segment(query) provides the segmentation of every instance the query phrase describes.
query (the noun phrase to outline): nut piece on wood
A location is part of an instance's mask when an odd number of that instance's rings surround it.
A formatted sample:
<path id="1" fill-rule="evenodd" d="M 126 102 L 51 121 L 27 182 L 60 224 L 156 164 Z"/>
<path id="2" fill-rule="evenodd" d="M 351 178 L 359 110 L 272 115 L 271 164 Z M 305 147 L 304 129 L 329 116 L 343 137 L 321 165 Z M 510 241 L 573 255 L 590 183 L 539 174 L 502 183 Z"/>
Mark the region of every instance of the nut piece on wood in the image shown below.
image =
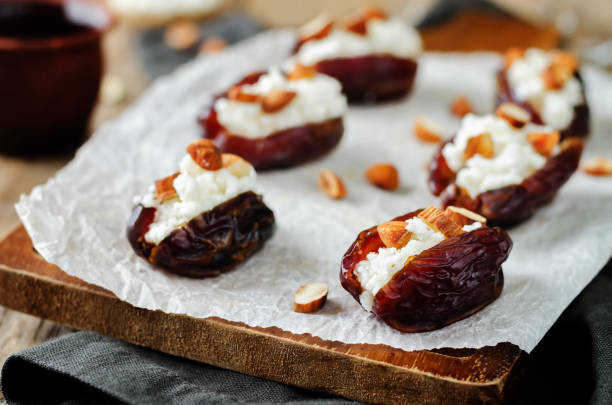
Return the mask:
<path id="1" fill-rule="evenodd" d="M 484 133 L 468 139 L 465 151 L 464 152 L 464 159 L 467 160 L 478 154 L 485 158 L 492 158 L 494 155 L 494 147 L 493 142 L 491 137 L 489 133 Z"/>
<path id="2" fill-rule="evenodd" d="M 414 125 L 414 131 L 416 136 L 422 141 L 430 143 L 439 143 L 442 138 L 443 132 L 442 128 L 435 122 L 429 119 L 422 117 L 420 117 L 415 120 Z"/>
<path id="3" fill-rule="evenodd" d="M 377 226 L 377 231 L 380 238 L 386 247 L 391 247 L 399 249 L 405 246 L 411 240 L 412 233 L 406 230 L 406 222 L 402 221 L 388 221 Z"/>
<path id="4" fill-rule="evenodd" d="M 219 52 L 228 47 L 228 42 L 224 38 L 220 37 L 210 37 L 203 42 L 199 49 L 199 54 L 213 54 Z"/>
<path id="5" fill-rule="evenodd" d="M 189 143 L 186 150 L 191 157 L 202 169 L 214 171 L 222 168 L 222 153 L 212 140 L 206 139 L 199 139 Z"/>
<path id="6" fill-rule="evenodd" d="M 305 284 L 298 289 L 295 294 L 293 304 L 293 311 L 301 313 L 310 313 L 318 310 L 325 304 L 328 293 L 328 288 L 327 283 L 315 283 Z"/>
<path id="7" fill-rule="evenodd" d="M 227 93 L 227 97 L 229 100 L 242 102 L 247 103 L 254 103 L 259 102 L 260 97 L 258 94 L 248 93 L 243 91 L 241 86 L 234 86 L 229 89 Z"/>
<path id="8" fill-rule="evenodd" d="M 397 169 L 392 164 L 386 163 L 379 163 L 371 166 L 366 170 L 365 175 L 366 179 L 372 184 L 384 190 L 394 190 L 398 188 L 399 184 L 399 175 Z"/>
<path id="9" fill-rule="evenodd" d="M 430 206 L 419 213 L 417 216 L 422 219 L 435 230 L 441 233 L 447 238 L 451 238 L 465 233 L 457 223 L 447 216 L 445 215 L 444 211 L 432 206 Z"/>
<path id="10" fill-rule="evenodd" d="M 281 90 L 274 90 L 262 97 L 261 101 L 262 105 L 262 110 L 266 113 L 274 113 L 281 110 L 287 106 L 295 97 L 297 93 L 289 91 Z"/>
<path id="11" fill-rule="evenodd" d="M 171 175 L 161 179 L 155 181 L 155 190 L 156 194 L 155 199 L 161 202 L 174 198 L 178 194 L 174 188 L 173 183 L 174 179 L 181 173 L 175 173 Z"/>
<path id="12" fill-rule="evenodd" d="M 452 113 L 458 117 L 462 117 L 473 111 L 468 99 L 464 96 L 459 96 L 452 103 L 450 108 Z"/>
<path id="13" fill-rule="evenodd" d="M 176 50 L 185 50 L 194 46 L 197 44 L 200 38 L 200 31 L 198 26 L 195 22 L 189 21 L 178 21 L 173 23 L 167 27 L 164 33 L 164 41 L 169 48 Z"/>
<path id="14" fill-rule="evenodd" d="M 298 34 L 300 38 L 301 42 L 305 42 L 313 40 L 319 40 L 324 38 L 330 33 L 334 23 L 329 17 L 324 14 L 321 14 L 298 29 Z"/>
<path id="15" fill-rule="evenodd" d="M 486 225 L 486 218 L 474 212 L 461 207 L 452 206 L 448 206 L 444 212 L 446 216 L 461 226 L 472 224 L 474 222 L 480 222 L 483 226 Z"/>
<path id="16" fill-rule="evenodd" d="M 288 80 L 296 80 L 315 77 L 317 73 L 316 69 L 312 66 L 307 66 L 299 64 L 296 64 L 291 71 L 287 75 Z"/>
<path id="17" fill-rule="evenodd" d="M 557 131 L 549 133 L 530 133 L 527 135 L 527 139 L 532 145 L 535 151 L 541 155 L 547 157 L 551 155 L 554 149 L 560 140 L 560 133 Z"/>
<path id="18" fill-rule="evenodd" d="M 612 160 L 606 158 L 600 157 L 596 157 L 590 159 L 582 164 L 581 167 L 584 172 L 590 175 L 597 176 L 608 176 L 612 175 Z"/>
<path id="19" fill-rule="evenodd" d="M 504 119 L 513 127 L 517 128 L 521 128 L 529 121 L 531 116 L 528 111 L 516 104 L 512 103 L 503 103 L 498 107 L 496 111 L 496 115 Z"/>
<path id="20" fill-rule="evenodd" d="M 517 47 L 511 47 L 505 52 L 504 59 L 504 70 L 508 70 L 513 63 L 517 60 L 523 58 L 524 54 L 524 49 Z"/>
<path id="21" fill-rule="evenodd" d="M 340 177 L 331 171 L 324 168 L 319 174 L 318 183 L 319 187 L 325 194 L 334 199 L 341 199 L 345 197 L 347 193 L 346 189 Z"/>

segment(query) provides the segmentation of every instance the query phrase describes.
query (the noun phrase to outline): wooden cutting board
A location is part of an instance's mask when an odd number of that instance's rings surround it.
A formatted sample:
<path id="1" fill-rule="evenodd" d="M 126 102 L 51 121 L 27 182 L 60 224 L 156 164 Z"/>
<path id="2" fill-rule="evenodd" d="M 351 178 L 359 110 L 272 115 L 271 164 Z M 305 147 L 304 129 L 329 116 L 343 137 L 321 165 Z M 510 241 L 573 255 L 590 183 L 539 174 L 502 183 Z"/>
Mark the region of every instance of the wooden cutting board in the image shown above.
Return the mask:
<path id="1" fill-rule="evenodd" d="M 371 403 L 410 404 L 450 403 L 454 404 L 491 403 L 505 403 L 512 396 L 525 367 L 527 354 L 511 343 L 501 343 L 495 346 L 476 349 L 442 349 L 409 352 L 383 345 L 353 344 L 323 340 L 307 334 L 297 335 L 275 328 L 259 328 L 218 318 L 201 319 L 138 308 L 120 300 L 110 292 L 69 275 L 37 254 L 25 229 L 21 225 L 0 242 L 0 305 L 47 319 L 75 328 L 89 330 L 175 355 L 275 381 Z"/>

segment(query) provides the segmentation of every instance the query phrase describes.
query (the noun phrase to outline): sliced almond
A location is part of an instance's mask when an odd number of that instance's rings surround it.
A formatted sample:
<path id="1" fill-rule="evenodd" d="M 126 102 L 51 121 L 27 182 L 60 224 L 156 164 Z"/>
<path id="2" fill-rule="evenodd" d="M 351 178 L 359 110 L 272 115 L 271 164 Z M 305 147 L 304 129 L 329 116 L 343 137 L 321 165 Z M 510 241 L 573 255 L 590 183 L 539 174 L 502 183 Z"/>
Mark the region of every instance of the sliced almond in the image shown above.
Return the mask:
<path id="1" fill-rule="evenodd" d="M 328 293 L 328 285 L 325 283 L 318 282 L 303 285 L 295 293 L 293 304 L 293 311 L 301 313 L 310 313 L 318 310 L 325 304 Z"/>
<path id="2" fill-rule="evenodd" d="M 466 115 L 471 112 L 472 112 L 472 108 L 467 98 L 463 96 L 460 96 L 455 99 L 451 105 L 451 112 L 457 116 L 462 117 Z"/>
<path id="3" fill-rule="evenodd" d="M 261 102 L 262 106 L 262 110 L 266 113 L 274 113 L 283 109 L 296 97 L 297 93 L 289 91 L 281 90 L 274 90 L 262 97 Z"/>
<path id="4" fill-rule="evenodd" d="M 418 213 L 417 217 L 422 219 L 433 229 L 443 234 L 447 238 L 451 238 L 465 233 L 457 223 L 450 218 L 441 210 L 435 207 L 431 206 Z"/>
<path id="5" fill-rule="evenodd" d="M 288 80 L 296 80 L 315 77 L 318 71 L 312 66 L 307 66 L 299 64 L 296 64 L 291 71 L 287 75 Z"/>
<path id="6" fill-rule="evenodd" d="M 171 175 L 161 179 L 155 181 L 155 190 L 156 194 L 155 199 L 161 202 L 163 202 L 173 198 L 177 195 L 177 193 L 173 185 L 174 179 L 181 173 L 175 173 Z"/>
<path id="7" fill-rule="evenodd" d="M 438 143 L 442 140 L 443 130 L 436 122 L 424 117 L 420 117 L 415 120 L 414 125 L 414 132 L 417 137 L 422 141 L 430 143 Z"/>
<path id="8" fill-rule="evenodd" d="M 176 50 L 185 50 L 197 44 L 200 38 L 200 31 L 198 25 L 192 21 L 177 21 L 167 27 L 164 33 L 164 41 L 169 48 Z"/>
<path id="9" fill-rule="evenodd" d="M 484 158 L 492 158 L 494 155 L 494 145 L 490 134 L 486 133 L 482 133 L 474 137 L 469 138 L 467 142 L 466 148 L 464 152 L 464 160 L 468 160 L 477 154 L 481 155 Z"/>
<path id="10" fill-rule="evenodd" d="M 310 21 L 304 25 L 298 30 L 298 34 L 301 42 L 305 42 L 313 40 L 319 40 L 324 38 L 330 33 L 334 23 L 328 16 L 323 14 Z"/>
<path id="11" fill-rule="evenodd" d="M 411 240 L 412 233 L 406 230 L 406 222 L 402 221 L 389 221 L 377 226 L 377 231 L 380 238 L 386 247 L 391 247 L 399 249 L 405 246 Z"/>
<path id="12" fill-rule="evenodd" d="M 325 194 L 334 199 L 341 199 L 345 197 L 347 193 L 346 189 L 340 177 L 331 171 L 324 168 L 319 174 L 318 183 L 319 187 Z"/>
<path id="13" fill-rule="evenodd" d="M 521 128 L 529 121 L 531 117 L 529 112 L 520 106 L 514 103 L 503 103 L 497 108 L 496 115 L 504 119 L 512 126 L 516 128 Z"/>
<path id="14" fill-rule="evenodd" d="M 486 225 L 486 218 L 474 212 L 461 207 L 452 206 L 448 206 L 445 210 L 445 215 L 455 222 L 461 226 L 472 224 L 474 222 L 479 222 L 484 225 Z"/>
<path id="15" fill-rule="evenodd" d="M 199 139 L 189 143 L 186 150 L 193 160 L 203 169 L 212 171 L 220 169 L 222 166 L 222 153 L 212 140 L 208 139 Z"/>
<path id="16" fill-rule="evenodd" d="M 596 157 L 591 159 L 590 159 L 582 164 L 581 167 L 584 172 L 590 175 L 597 176 L 608 176 L 612 175 L 612 160 L 602 157 Z"/>
<path id="17" fill-rule="evenodd" d="M 368 20 L 363 16 L 360 16 L 349 19 L 344 24 L 344 29 L 355 34 L 365 36 L 367 29 L 367 24 Z"/>
<path id="18" fill-rule="evenodd" d="M 391 163 L 379 163 L 371 166 L 366 170 L 365 175 L 366 179 L 372 184 L 380 188 L 387 190 L 394 190 L 398 188 L 399 184 L 399 175 L 397 169 Z"/>
<path id="19" fill-rule="evenodd" d="M 504 57 L 504 70 L 508 70 L 510 67 L 515 61 L 524 57 L 524 49 L 517 47 L 511 47 L 505 52 Z"/>
<path id="20" fill-rule="evenodd" d="M 535 151 L 541 155 L 547 157 L 551 155 L 560 140 L 560 133 L 557 131 L 553 132 L 547 133 L 530 133 L 527 135 L 527 139 L 532 145 Z"/>
<path id="21" fill-rule="evenodd" d="M 228 47 L 228 42 L 224 38 L 220 37 L 210 37 L 203 42 L 199 49 L 199 54 L 213 54 L 219 52 Z"/>
<path id="22" fill-rule="evenodd" d="M 572 53 L 564 51 L 554 51 L 551 63 L 542 73 L 542 79 L 544 82 L 546 88 L 553 90 L 557 90 L 563 87 L 567 81 L 572 77 L 578 68 L 579 64 L 578 60 Z"/>
<path id="23" fill-rule="evenodd" d="M 245 161 L 243 158 L 237 155 L 229 153 L 223 153 L 221 157 L 222 159 L 222 167 L 225 168 L 237 162 Z"/>
<path id="24" fill-rule="evenodd" d="M 260 97 L 258 94 L 248 93 L 243 91 L 241 86 L 234 86 L 229 89 L 227 93 L 227 97 L 229 100 L 242 102 L 247 103 L 255 103 L 259 101 Z"/>

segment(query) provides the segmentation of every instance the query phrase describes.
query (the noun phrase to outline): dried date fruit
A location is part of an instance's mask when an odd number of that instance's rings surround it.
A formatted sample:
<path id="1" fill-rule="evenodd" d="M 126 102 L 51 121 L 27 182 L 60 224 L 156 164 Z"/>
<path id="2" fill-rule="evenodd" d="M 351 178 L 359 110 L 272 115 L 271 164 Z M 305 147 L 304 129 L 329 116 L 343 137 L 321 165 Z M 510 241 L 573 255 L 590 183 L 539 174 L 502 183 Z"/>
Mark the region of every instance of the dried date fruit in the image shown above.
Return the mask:
<path id="1" fill-rule="evenodd" d="M 583 147 L 581 138 L 568 138 L 561 143 L 558 153 L 548 158 L 544 166 L 530 176 L 524 179 L 521 184 L 512 185 L 493 190 L 487 191 L 476 196 L 470 196 L 466 191 L 459 188 L 455 185 L 455 174 L 448 166 L 442 154 L 443 144 L 438 150 L 430 164 L 429 187 L 432 193 L 437 196 L 441 196 L 444 206 L 452 205 L 465 208 L 475 212 L 487 218 L 489 224 L 507 227 L 517 224 L 529 218 L 538 208 L 552 199 L 563 184 L 568 180 L 578 167 Z"/>
<path id="2" fill-rule="evenodd" d="M 318 72 L 334 77 L 341 83 L 343 92 L 351 103 L 369 103 L 400 98 L 406 95 L 412 89 L 417 69 L 416 60 L 388 55 L 366 55 L 368 56 L 344 57 L 323 60 L 314 65 Z"/>
<path id="3" fill-rule="evenodd" d="M 579 137 L 584 138 L 589 134 L 590 128 L 590 110 L 584 95 L 584 86 L 583 81 L 577 69 L 573 75 L 580 83 L 582 87 L 583 98 L 585 102 L 574 107 L 573 118 L 566 128 L 560 130 L 562 140 L 571 137 Z M 528 102 L 523 102 L 517 99 L 513 91 L 510 87 L 505 71 L 503 70 L 498 72 L 497 77 L 497 82 L 498 92 L 496 101 L 498 106 L 504 103 L 513 103 L 520 106 L 530 113 L 530 119 L 533 123 L 542 125 L 545 124 L 536 107 Z"/>
<path id="4" fill-rule="evenodd" d="M 220 123 L 213 103 L 209 110 L 198 118 L 198 122 L 202 130 L 202 136 L 207 139 L 213 140 L 220 150 L 226 153 L 238 155 L 252 164 L 258 171 L 296 166 L 319 158 L 328 153 L 340 142 L 344 130 L 342 117 L 334 118 L 322 122 L 305 124 L 301 126 L 281 130 L 260 138 L 247 138 L 230 132 Z M 247 76 L 233 86 L 233 88 L 256 83 L 265 72 L 256 72 Z M 215 97 L 215 100 L 230 95 L 226 92 Z"/>
<path id="5" fill-rule="evenodd" d="M 483 227 L 445 240 L 413 257 L 373 296 L 372 311 L 390 326 L 404 332 L 422 332 L 437 329 L 464 318 L 478 311 L 496 299 L 501 293 L 503 286 L 503 276 L 501 265 L 507 258 L 512 247 L 511 238 L 500 228 L 491 228 Z M 359 302 L 363 289 L 357 276 L 354 271 L 358 263 L 365 259 L 369 252 L 376 252 L 384 245 L 375 226 L 360 233 L 343 257 L 340 275 L 341 285 Z M 405 221 L 420 214 L 422 210 L 418 210 L 396 218 L 392 221 Z"/>
<path id="6" fill-rule="evenodd" d="M 147 242 L 144 237 L 155 218 L 155 208 L 138 205 L 134 208 L 127 232 L 129 242 L 136 253 L 154 265 L 166 270 L 180 275 L 197 278 L 216 276 L 236 266 L 262 247 L 263 243 L 272 235 L 274 228 L 274 214 L 263 202 L 260 196 L 250 191 L 241 194 L 197 216 L 179 228 L 175 229 L 157 245 Z"/>

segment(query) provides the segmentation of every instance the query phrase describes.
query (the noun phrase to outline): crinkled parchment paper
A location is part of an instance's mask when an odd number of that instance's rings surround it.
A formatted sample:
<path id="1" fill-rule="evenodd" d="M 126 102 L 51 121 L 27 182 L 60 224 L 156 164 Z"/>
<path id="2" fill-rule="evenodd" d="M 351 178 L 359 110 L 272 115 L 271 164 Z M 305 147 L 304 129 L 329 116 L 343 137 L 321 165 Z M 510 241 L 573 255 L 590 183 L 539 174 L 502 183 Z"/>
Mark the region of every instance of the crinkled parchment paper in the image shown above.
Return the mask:
<path id="1" fill-rule="evenodd" d="M 255 326 L 276 326 L 295 333 L 310 333 L 321 338 L 352 343 L 382 343 L 408 350 L 442 347 L 477 347 L 509 341 L 530 352 L 571 301 L 606 263 L 612 253 L 612 178 L 593 178 L 577 172 L 552 203 L 539 211 L 530 221 L 510 231 L 515 246 L 504 266 L 505 286 L 500 298 L 475 315 L 434 332 L 402 335 L 362 309 L 341 287 L 338 276 L 342 255 L 361 230 L 400 214 L 438 202 L 427 190 L 425 166 L 435 147 L 417 142 L 411 130 L 414 116 L 425 114 L 443 123 L 449 134 L 456 130 L 460 121 L 450 115 L 448 105 L 458 94 L 467 94 L 478 112 L 490 112 L 495 96 L 494 72 L 501 61 L 493 54 L 426 54 L 420 59 L 415 91 L 403 101 L 376 106 L 351 108 L 346 118 L 345 133 L 340 146 L 323 160 L 293 169 L 259 174 L 257 183 L 266 203 L 276 212 L 278 230 L 262 251 L 234 270 L 217 278 L 198 280 L 183 278 L 155 269 L 133 253 L 125 237 L 126 225 L 132 208 L 132 197 L 145 191 L 154 180 L 174 171 L 188 141 L 201 135 L 195 117 L 209 104 L 211 96 L 248 72 L 282 61 L 294 44 L 290 32 L 266 32 L 215 57 L 198 59 L 155 83 L 141 99 L 119 118 L 102 126 L 71 163 L 45 185 L 39 186 L 17 204 L 17 211 L 42 257 L 85 281 L 102 286 L 135 306 L 200 317 L 217 316 Z M 586 155 L 612 153 L 612 80 L 604 73 L 589 67 L 583 70 L 593 114 L 593 132 Z M 314 314 L 292 313 L 292 295 L 301 284 L 325 280 L 330 286 L 329 300 L 323 310 Z M 362 173 L 367 166 L 378 161 L 391 161 L 400 169 L 402 186 L 398 192 L 384 192 L 367 184 Z M 344 201 L 332 201 L 317 190 L 317 173 L 327 167 L 344 177 L 349 193 Z"/>

